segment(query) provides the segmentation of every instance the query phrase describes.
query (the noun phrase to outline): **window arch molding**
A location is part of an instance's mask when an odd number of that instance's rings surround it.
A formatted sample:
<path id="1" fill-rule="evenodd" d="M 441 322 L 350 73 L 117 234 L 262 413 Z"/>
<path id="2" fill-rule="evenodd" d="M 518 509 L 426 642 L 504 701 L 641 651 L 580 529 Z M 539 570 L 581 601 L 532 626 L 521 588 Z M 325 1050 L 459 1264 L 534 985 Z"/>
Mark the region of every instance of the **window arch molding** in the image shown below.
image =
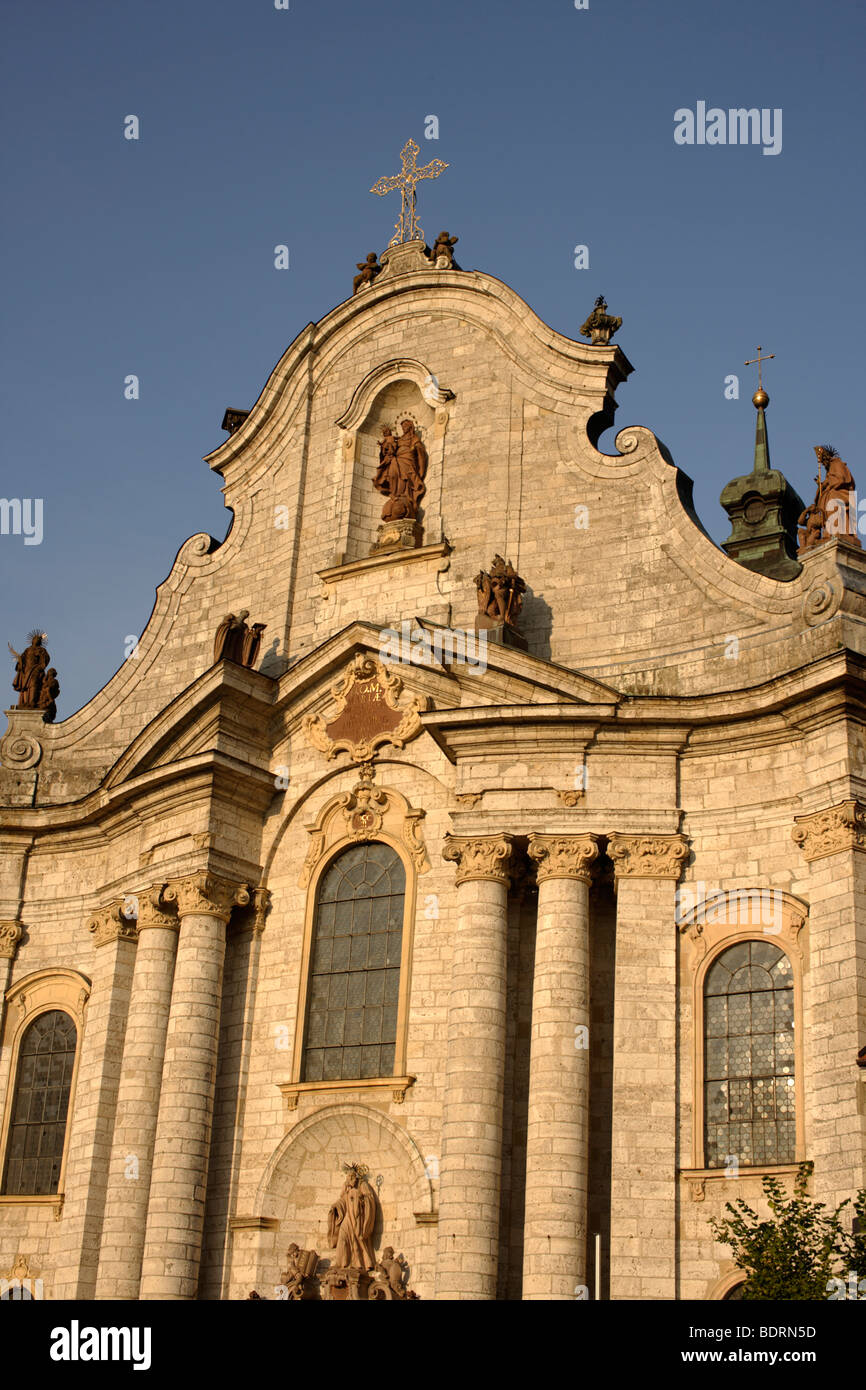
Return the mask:
<path id="1" fill-rule="evenodd" d="M 0 1049 L 2 1053 L 2 1122 L 0 1126 L 0 1176 L 5 1172 L 7 1148 L 13 1113 L 22 1042 L 31 1024 L 42 1014 L 57 1011 L 70 1015 L 76 1030 L 76 1046 L 66 1116 L 64 1140 L 57 1192 L 40 1196 L 25 1194 L 8 1196 L 0 1195 L 0 1204 L 62 1204 L 72 1119 L 88 1002 L 92 984 L 88 977 L 73 969 L 53 968 L 34 972 L 18 980 L 5 994 L 6 1009 Z"/>
<path id="2" fill-rule="evenodd" d="M 351 791 L 329 798 L 313 825 L 306 826 L 311 842 L 298 885 L 306 890 L 303 944 L 290 1084 L 282 1087 L 290 1108 L 295 1108 L 300 1090 L 340 1090 L 378 1085 L 390 1085 L 395 1102 L 400 1103 L 413 1078 L 405 1076 L 415 910 L 418 878 L 431 869 L 420 827 L 425 812 L 412 808 L 404 796 L 393 789 L 375 786 L 370 769 L 363 768 L 360 780 Z M 316 913 L 322 879 L 345 850 L 366 843 L 381 843 L 393 851 L 403 866 L 405 878 L 402 937 L 393 1076 L 316 1082 L 302 1082 L 303 1050 L 308 1011 Z"/>
<path id="3" fill-rule="evenodd" d="M 808 904 L 781 889 L 753 888 L 720 891 L 698 901 L 678 918 L 678 930 L 690 942 L 691 1012 L 693 1031 L 690 1053 L 692 1069 L 692 1172 L 725 1177 L 724 1168 L 706 1168 L 705 1135 L 705 1094 L 706 1042 L 705 987 L 709 970 L 729 947 L 748 941 L 765 941 L 779 948 L 788 957 L 792 970 L 794 1025 L 795 1152 L 792 1162 L 779 1165 L 756 1165 L 741 1169 L 741 1175 L 754 1175 L 770 1169 L 791 1168 L 805 1159 L 803 1013 L 803 975 L 808 966 Z"/>

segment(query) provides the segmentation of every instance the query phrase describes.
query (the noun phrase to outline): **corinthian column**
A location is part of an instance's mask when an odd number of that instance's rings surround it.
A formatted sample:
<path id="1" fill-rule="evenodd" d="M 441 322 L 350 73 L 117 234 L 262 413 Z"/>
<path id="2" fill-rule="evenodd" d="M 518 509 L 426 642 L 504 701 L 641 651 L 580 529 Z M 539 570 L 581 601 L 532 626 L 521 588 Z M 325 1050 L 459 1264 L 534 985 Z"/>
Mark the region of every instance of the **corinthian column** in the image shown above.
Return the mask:
<path id="1" fill-rule="evenodd" d="M 614 863 L 616 884 L 616 963 L 615 970 L 610 1262 L 610 1299 L 675 1299 L 676 1295 L 677 1038 L 676 887 L 689 848 L 681 836 L 611 835 L 607 851 Z"/>
<path id="2" fill-rule="evenodd" d="M 495 1299 L 497 1290 L 506 1019 L 507 898 L 512 837 L 506 834 L 469 838 L 447 836 L 443 857 L 457 864 L 457 916 L 454 933 L 440 1173 L 440 1204 L 436 1299 Z"/>
<path id="3" fill-rule="evenodd" d="M 233 905 L 249 902 L 248 888 L 202 873 L 175 882 L 164 891 L 163 900 L 177 902 L 180 930 L 166 1038 L 142 1264 L 140 1299 L 194 1299 L 197 1292 L 205 1205 L 217 1059 L 226 928 Z"/>
<path id="4" fill-rule="evenodd" d="M 538 906 L 531 1031 L 526 1178 L 523 1298 L 527 1300 L 574 1300 L 576 1287 L 586 1284 L 585 1266 L 589 1147 L 589 891 L 591 862 L 598 856 L 598 841 L 591 835 L 565 836 L 530 834 L 528 855 L 538 863 Z"/>
<path id="5" fill-rule="evenodd" d="M 160 887 L 140 896 L 137 921 L 138 940 L 125 1037 L 96 1288 L 97 1299 L 138 1299 L 151 1173 L 179 920 L 162 909 Z"/>

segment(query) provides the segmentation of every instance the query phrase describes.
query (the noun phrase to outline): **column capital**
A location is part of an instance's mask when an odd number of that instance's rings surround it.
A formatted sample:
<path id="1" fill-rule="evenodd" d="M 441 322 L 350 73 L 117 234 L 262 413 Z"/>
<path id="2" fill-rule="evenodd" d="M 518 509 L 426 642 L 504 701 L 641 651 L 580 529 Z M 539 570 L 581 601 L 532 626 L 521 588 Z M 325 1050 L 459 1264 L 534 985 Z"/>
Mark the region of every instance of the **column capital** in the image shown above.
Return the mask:
<path id="1" fill-rule="evenodd" d="M 138 895 L 138 917 L 137 922 L 139 933 L 146 928 L 160 928 L 179 929 L 179 916 L 168 909 L 169 905 L 163 898 L 167 885 L 159 884 Z"/>
<path id="2" fill-rule="evenodd" d="M 116 941 L 122 940 L 135 942 L 137 938 L 137 925 L 135 919 L 124 915 L 122 902 L 118 900 L 96 910 L 89 919 L 88 929 L 93 934 L 94 944 L 98 948 Z"/>
<path id="3" fill-rule="evenodd" d="M 509 834 L 501 834 L 472 837 L 446 835 L 442 853 L 444 860 L 457 863 L 456 885 L 471 881 L 493 881 L 508 885 L 510 880 L 509 865 L 513 843 L 513 836 Z"/>
<path id="4" fill-rule="evenodd" d="M 168 883 L 163 890 L 162 897 L 164 903 L 176 902 L 179 917 L 190 915 L 201 915 L 217 917 L 227 924 L 229 920 L 233 906 L 246 906 L 250 901 L 250 891 L 248 885 L 223 879 L 204 871 Z"/>
<path id="5" fill-rule="evenodd" d="M 23 934 L 23 928 L 19 922 L 10 920 L 2 920 L 0 924 L 0 959 L 14 959 L 18 945 Z"/>
<path id="6" fill-rule="evenodd" d="M 614 864 L 615 878 L 650 878 L 679 880 L 684 862 L 689 854 L 689 846 L 684 837 L 679 835 L 630 835 L 614 832 L 609 836 L 607 852 Z"/>
<path id="7" fill-rule="evenodd" d="M 795 823 L 791 836 L 809 862 L 841 852 L 855 850 L 866 851 L 866 806 L 857 800 L 852 799 L 814 813 L 794 817 Z"/>
<path id="8" fill-rule="evenodd" d="M 537 879 L 539 883 L 552 878 L 576 879 L 589 883 L 591 875 L 591 864 L 599 856 L 598 838 L 592 834 L 570 835 L 551 835 L 540 833 L 531 833 L 528 837 L 528 856 L 537 863 Z"/>

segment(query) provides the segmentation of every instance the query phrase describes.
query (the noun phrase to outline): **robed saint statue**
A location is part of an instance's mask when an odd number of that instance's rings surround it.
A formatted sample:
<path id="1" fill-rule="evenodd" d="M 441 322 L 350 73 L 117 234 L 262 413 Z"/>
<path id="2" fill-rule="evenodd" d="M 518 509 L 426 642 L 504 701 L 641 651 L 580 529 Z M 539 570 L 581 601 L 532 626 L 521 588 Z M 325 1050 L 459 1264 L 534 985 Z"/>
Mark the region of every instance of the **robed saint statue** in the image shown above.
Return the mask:
<path id="1" fill-rule="evenodd" d="M 328 1212 L 328 1236 L 331 1247 L 335 1250 L 334 1267 L 370 1270 L 376 1267 L 371 1241 L 376 1215 L 376 1196 L 365 1176 L 367 1170 L 360 1164 L 343 1165 L 346 1176 L 342 1191 Z"/>

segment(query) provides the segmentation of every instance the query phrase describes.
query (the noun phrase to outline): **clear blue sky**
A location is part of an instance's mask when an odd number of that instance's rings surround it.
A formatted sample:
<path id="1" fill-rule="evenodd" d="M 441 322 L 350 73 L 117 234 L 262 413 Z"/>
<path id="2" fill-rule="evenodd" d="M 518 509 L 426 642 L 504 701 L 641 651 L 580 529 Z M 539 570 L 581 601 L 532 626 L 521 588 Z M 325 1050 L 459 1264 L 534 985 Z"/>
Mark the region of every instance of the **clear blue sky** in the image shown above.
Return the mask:
<path id="1" fill-rule="evenodd" d="M 223 409 L 251 407 L 287 343 L 349 294 L 355 262 L 390 239 L 397 201 L 368 194 L 378 176 L 394 172 L 408 136 L 451 167 L 418 195 L 426 233 L 445 227 L 460 236 L 459 261 L 506 280 L 548 324 L 573 338 L 600 291 L 625 322 L 616 339 L 637 369 L 619 392 L 618 428 L 634 422 L 652 427 L 696 484 L 697 510 L 717 542 L 729 531 L 717 497 L 727 479 L 752 467 L 754 369 L 742 367 L 758 342 L 778 356 L 766 370 L 771 457 L 803 494 L 810 492 L 816 443 L 832 442 L 866 486 L 855 427 L 863 395 L 863 62 L 866 10 L 861 0 L 594 0 L 581 12 L 571 0 L 293 1 L 285 12 L 268 0 L 89 0 L 79 5 L 6 0 L 2 59 L 4 264 L 2 497 L 44 498 L 44 542 L 0 535 L 1 641 L 21 647 L 31 626 L 42 624 L 62 685 L 60 719 L 87 701 L 122 663 L 125 635 L 140 632 L 180 544 L 198 530 L 223 538 L 228 522 L 217 478 L 200 459 L 220 442 Z M 674 111 L 697 104 L 783 109 L 782 152 L 766 157 L 760 147 L 675 145 Z M 740 374 L 740 400 L 724 399 L 724 377 Z M 273 247 L 290 247 L 290 270 L 274 270 Z M 124 400 L 124 377 L 140 377 L 141 399 Z M 573 268 L 576 244 L 590 246 L 590 269 Z M 140 117 L 140 140 L 123 139 L 128 114 Z M 439 116 L 439 141 L 424 140 L 424 120 Z"/>

